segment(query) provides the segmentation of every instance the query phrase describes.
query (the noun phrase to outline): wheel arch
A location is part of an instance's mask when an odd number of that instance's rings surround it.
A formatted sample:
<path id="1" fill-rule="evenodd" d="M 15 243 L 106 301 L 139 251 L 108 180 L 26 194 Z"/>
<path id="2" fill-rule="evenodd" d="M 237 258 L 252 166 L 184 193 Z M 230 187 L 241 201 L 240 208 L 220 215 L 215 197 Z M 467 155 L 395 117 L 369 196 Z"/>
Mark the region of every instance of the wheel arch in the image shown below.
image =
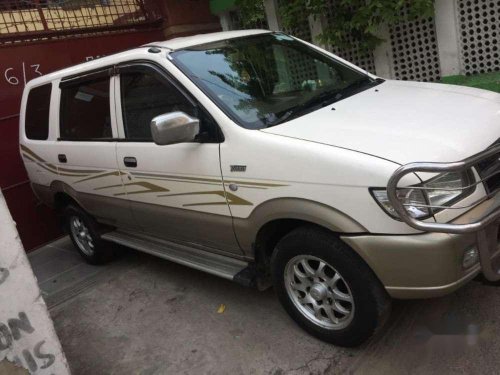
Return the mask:
<path id="1" fill-rule="evenodd" d="M 251 215 L 246 219 L 234 218 L 234 227 L 237 238 L 243 250 L 255 259 L 260 281 L 259 288 L 264 289 L 269 286 L 268 274 L 270 257 L 278 241 L 293 230 L 301 226 L 314 226 L 339 236 L 345 233 L 366 233 L 367 229 L 350 217 L 338 210 L 318 202 L 303 199 L 289 198 L 280 198 L 263 203 L 255 208 Z"/>
<path id="2" fill-rule="evenodd" d="M 51 183 L 50 188 L 53 194 L 53 200 L 52 205 L 56 212 L 60 212 L 69 204 L 73 204 L 84 209 L 85 209 L 81 203 L 77 196 L 77 192 L 64 182 L 56 180 Z"/>
<path id="3" fill-rule="evenodd" d="M 258 237 L 270 226 L 276 225 L 276 223 L 283 223 L 288 226 L 294 223 L 299 223 L 315 225 L 329 230 L 335 233 L 366 233 L 367 229 L 348 215 L 334 208 L 318 202 L 299 198 L 278 198 L 263 203 L 256 207 L 248 218 L 234 218 L 233 221 L 236 235 L 241 246 L 245 252 L 251 254 L 255 246 Z"/>

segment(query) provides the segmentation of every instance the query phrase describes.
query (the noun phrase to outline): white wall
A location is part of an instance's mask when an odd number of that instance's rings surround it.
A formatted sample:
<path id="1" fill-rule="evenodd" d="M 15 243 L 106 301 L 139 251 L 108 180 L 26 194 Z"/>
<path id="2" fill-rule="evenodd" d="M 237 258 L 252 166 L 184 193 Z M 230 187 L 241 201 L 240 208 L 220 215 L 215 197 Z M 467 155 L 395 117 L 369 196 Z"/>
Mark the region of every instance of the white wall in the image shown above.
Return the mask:
<path id="1" fill-rule="evenodd" d="M 6 360 L 28 370 L 33 374 L 48 374 L 65 375 L 70 373 L 61 345 L 55 331 L 45 303 L 21 242 L 14 222 L 7 207 L 3 195 L 0 189 L 0 371 L 8 366 Z"/>

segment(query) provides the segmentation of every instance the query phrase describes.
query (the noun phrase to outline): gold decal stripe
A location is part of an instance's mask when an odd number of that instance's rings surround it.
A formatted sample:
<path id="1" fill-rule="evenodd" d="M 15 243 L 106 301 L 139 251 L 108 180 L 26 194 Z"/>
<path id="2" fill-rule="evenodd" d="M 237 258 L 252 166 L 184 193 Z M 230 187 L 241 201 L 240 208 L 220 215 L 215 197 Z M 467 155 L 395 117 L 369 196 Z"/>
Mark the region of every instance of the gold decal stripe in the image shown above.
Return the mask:
<path id="1" fill-rule="evenodd" d="M 80 174 L 81 175 L 86 175 L 94 173 L 100 173 L 104 171 L 100 170 L 88 170 L 74 169 L 70 169 L 59 167 L 57 167 L 50 163 L 47 163 L 46 161 L 24 145 L 20 145 L 21 150 L 27 154 L 26 157 L 30 156 L 37 160 L 29 159 L 35 162 L 39 162 L 44 163 L 49 168 L 54 169 L 53 173 L 56 173 L 67 176 L 71 176 L 72 175 L 57 173 L 60 171 L 64 172 L 73 173 L 76 175 Z"/>
<path id="2" fill-rule="evenodd" d="M 64 176 L 77 177 L 85 177 L 90 175 L 87 174 L 79 174 L 67 173 L 63 173 L 59 172 L 58 175 Z"/>
<path id="3" fill-rule="evenodd" d="M 210 182 L 220 184 L 222 183 L 222 179 L 210 179 L 198 177 L 189 177 L 170 175 L 157 174 L 153 174 L 137 172 L 130 173 L 135 176 L 142 177 L 149 177 L 171 179 L 180 180 L 181 183 L 183 180 L 192 181 L 197 181 Z M 227 184 L 234 183 L 242 185 L 266 187 L 280 187 L 287 186 L 289 185 L 283 184 L 265 183 L 248 181 L 234 180 L 225 180 L 224 183 Z"/>
<path id="4" fill-rule="evenodd" d="M 120 176 L 126 174 L 126 173 L 119 171 L 112 171 L 114 172 L 110 172 L 102 174 L 95 176 L 93 176 L 79 180 L 74 182 L 75 184 L 78 183 L 95 179 L 97 179 L 110 176 Z"/>
<path id="5" fill-rule="evenodd" d="M 74 169 L 70 169 L 59 167 L 57 167 L 59 171 L 74 173 L 91 174 L 105 172 L 102 170 L 86 170 Z"/>
<path id="6" fill-rule="evenodd" d="M 179 180 L 181 179 L 165 178 L 150 177 L 142 176 L 135 176 L 138 177 L 142 177 L 143 179 L 150 180 L 154 180 L 169 181 L 186 183 L 197 184 L 211 185 L 220 186 L 221 184 L 220 180 L 218 183 L 207 182 L 195 181 Z"/>
<path id="7" fill-rule="evenodd" d="M 287 186 L 289 185 L 281 184 L 263 183 L 255 182 L 251 182 L 232 180 L 225 180 L 224 182 L 225 184 L 229 184 L 233 183 L 241 185 L 257 186 L 268 187 L 282 187 Z"/>
<path id="8" fill-rule="evenodd" d="M 94 189 L 95 191 L 100 190 L 111 188 L 119 187 L 123 187 L 123 184 L 113 184 L 115 185 L 111 185 L 95 188 Z"/>
<path id="9" fill-rule="evenodd" d="M 23 154 L 24 157 L 38 165 L 40 167 L 47 170 L 48 171 L 52 173 L 57 174 L 57 171 L 54 171 L 44 164 L 40 162 L 39 162 L 32 157 L 26 154 Z"/>
<path id="10" fill-rule="evenodd" d="M 23 154 L 24 157 L 38 165 L 40 167 L 48 171 L 57 175 L 63 176 L 78 177 L 85 177 L 89 175 L 85 174 L 75 174 L 61 173 L 57 173 L 59 172 L 53 170 L 50 168 L 51 164 L 44 164 L 40 162 L 37 161 L 31 157 L 25 154 Z"/>
<path id="11" fill-rule="evenodd" d="M 24 145 L 20 145 L 21 150 L 25 152 L 37 160 L 41 162 L 45 163 L 45 160 L 40 157 L 35 153 L 25 146 Z"/>
<path id="12" fill-rule="evenodd" d="M 208 191 L 206 192 L 192 192 L 188 193 L 168 194 L 159 195 L 158 197 L 186 196 L 201 195 L 215 195 L 219 196 L 223 198 L 227 198 L 227 202 L 231 205 L 253 205 L 252 203 L 231 193 L 226 193 L 223 191 Z M 226 204 L 225 200 L 224 202 L 204 202 L 198 203 L 184 204 L 183 207 L 195 206 L 218 205 L 222 205 Z"/>
<path id="13" fill-rule="evenodd" d="M 96 188 L 93 190 L 99 190 L 127 186 L 141 186 L 147 190 L 143 190 L 131 192 L 123 192 L 114 194 L 114 196 L 130 195 L 137 194 L 150 193 L 167 192 L 171 190 L 148 182 L 142 181 L 138 182 L 128 183 L 124 185 L 120 184 L 112 185 Z"/>
<path id="14" fill-rule="evenodd" d="M 231 205 L 252 205 L 254 204 L 250 202 L 229 192 L 225 192 L 228 202 Z"/>
<path id="15" fill-rule="evenodd" d="M 183 180 L 199 182 L 198 181 L 206 182 L 210 182 L 220 184 L 222 180 L 215 179 L 211 179 L 196 177 L 192 177 L 176 176 L 172 175 L 154 174 L 135 172 L 131 172 L 132 175 L 140 177 L 152 177 L 170 179 Z"/>

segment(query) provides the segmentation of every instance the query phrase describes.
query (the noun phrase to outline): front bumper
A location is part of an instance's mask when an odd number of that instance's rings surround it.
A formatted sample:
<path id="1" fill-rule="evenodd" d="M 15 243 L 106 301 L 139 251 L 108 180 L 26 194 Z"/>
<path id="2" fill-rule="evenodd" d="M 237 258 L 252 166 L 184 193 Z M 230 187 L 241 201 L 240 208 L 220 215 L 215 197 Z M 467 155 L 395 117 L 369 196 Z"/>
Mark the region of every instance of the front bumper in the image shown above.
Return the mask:
<path id="1" fill-rule="evenodd" d="M 475 235 L 482 271 L 486 279 L 493 281 L 500 281 L 500 257 L 498 229 L 500 222 L 500 188 L 498 180 L 500 176 L 500 145 L 498 141 L 486 150 L 461 161 L 448 163 L 424 162 L 411 163 L 399 167 L 390 178 L 387 187 L 388 197 L 400 219 L 410 226 L 423 232 L 457 234 L 461 235 L 471 233 Z M 449 173 L 458 172 L 463 173 L 472 169 L 479 171 L 479 180 L 468 186 L 464 186 L 458 189 L 451 189 L 452 191 L 469 189 L 480 184 L 484 186 L 486 195 L 469 205 L 451 207 L 429 203 L 425 205 L 432 213 L 436 210 L 465 209 L 473 207 L 461 220 L 456 220 L 450 223 L 432 222 L 425 222 L 413 217 L 406 208 L 407 205 L 398 199 L 398 184 L 406 175 L 416 173 Z M 413 186 L 412 189 L 427 190 L 436 190 L 425 186 Z M 447 189 L 442 187 L 437 190 Z"/>
<path id="2" fill-rule="evenodd" d="M 391 296 L 398 298 L 422 298 L 439 296 L 453 291 L 468 281 L 481 271 L 487 280 L 494 281 L 500 280 L 500 248 L 499 244 L 500 208 L 500 191 L 497 180 L 500 173 L 500 144 L 496 143 L 486 150 L 461 161 L 448 163 L 424 162 L 411 163 L 399 167 L 390 178 L 387 187 L 388 198 L 401 220 L 410 226 L 425 233 L 419 235 L 399 236 L 375 236 L 343 237 L 344 241 L 357 251 L 372 268 L 384 285 Z M 482 184 L 485 188 L 486 195 L 469 205 L 448 207 L 433 204 L 429 200 L 426 206 L 432 213 L 436 210 L 464 209 L 473 208 L 450 223 L 422 221 L 413 217 L 406 208 L 407 205 L 398 199 L 399 182 L 408 174 L 431 173 L 435 174 L 457 172 L 461 173 L 473 169 L 480 171 L 479 180 L 468 186 L 453 190 L 464 190 Z M 479 263 L 463 268 L 464 253 L 473 248 L 479 256 Z M 423 185 L 414 185 L 411 189 L 430 190 L 437 190 Z"/>
<path id="3" fill-rule="evenodd" d="M 483 269 L 483 273 L 489 266 L 489 273 L 500 267 L 498 255 L 500 251 L 499 234 L 499 222 L 495 221 L 479 231 L 460 234 L 439 233 L 433 232 L 410 235 L 377 235 L 343 236 L 342 240 L 354 249 L 370 266 L 392 297 L 405 299 L 438 297 L 453 292 L 476 276 Z M 456 225 L 466 225 L 488 215 L 500 207 L 500 192 L 494 196 L 450 223 Z M 464 270 L 463 263 L 464 252 L 474 247 L 478 248 L 481 261 Z"/>
<path id="4" fill-rule="evenodd" d="M 476 244 L 476 236 L 472 234 L 459 235 L 440 233 L 426 233 L 413 235 L 377 235 L 345 236 L 341 239 L 354 249 L 368 264 L 385 287 L 391 297 L 404 299 L 437 297 L 453 292 L 480 272 L 479 262 L 468 269 L 463 269 L 462 262 L 464 252 Z"/>

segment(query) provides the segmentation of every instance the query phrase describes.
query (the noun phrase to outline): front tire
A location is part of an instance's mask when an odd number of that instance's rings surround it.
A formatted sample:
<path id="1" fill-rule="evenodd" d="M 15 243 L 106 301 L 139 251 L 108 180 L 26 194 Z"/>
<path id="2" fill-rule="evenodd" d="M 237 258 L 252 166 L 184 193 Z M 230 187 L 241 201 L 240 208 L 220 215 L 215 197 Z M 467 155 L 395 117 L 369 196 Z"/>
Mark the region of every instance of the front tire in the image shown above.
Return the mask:
<path id="1" fill-rule="evenodd" d="M 85 261 L 93 265 L 105 263 L 112 259 L 113 255 L 113 252 L 109 245 L 104 242 L 100 237 L 98 230 L 98 224 L 93 218 L 80 208 L 74 205 L 68 205 L 64 211 L 64 216 L 65 228 L 70 237 L 73 244 Z"/>
<path id="2" fill-rule="evenodd" d="M 380 282 L 362 259 L 342 241 L 325 230 L 313 227 L 300 227 L 287 234 L 277 245 L 271 260 L 272 276 L 274 287 L 283 306 L 289 315 L 305 330 L 312 335 L 322 340 L 336 345 L 348 347 L 358 346 L 372 336 L 377 329 L 382 326 L 390 311 L 390 299 Z"/>

